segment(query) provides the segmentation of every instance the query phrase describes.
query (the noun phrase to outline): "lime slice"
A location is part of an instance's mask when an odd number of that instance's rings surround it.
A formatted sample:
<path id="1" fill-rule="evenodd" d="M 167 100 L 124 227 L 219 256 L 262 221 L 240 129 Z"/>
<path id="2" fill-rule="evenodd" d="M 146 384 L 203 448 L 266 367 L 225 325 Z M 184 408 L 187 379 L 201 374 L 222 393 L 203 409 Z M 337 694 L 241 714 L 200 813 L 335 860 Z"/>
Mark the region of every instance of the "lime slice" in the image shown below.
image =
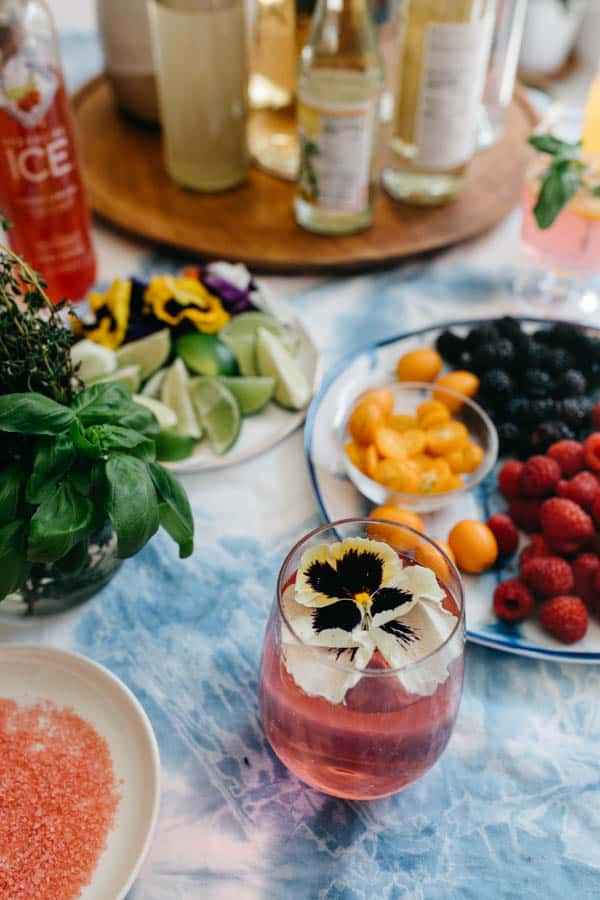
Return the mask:
<path id="1" fill-rule="evenodd" d="M 232 337 L 251 336 L 256 337 L 259 328 L 263 328 L 280 338 L 291 354 L 297 351 L 298 336 L 291 329 L 287 328 L 273 316 L 261 311 L 252 311 L 233 316 L 221 331 L 219 336 L 224 340 Z"/>
<path id="2" fill-rule="evenodd" d="M 244 376 L 251 376 L 257 374 L 256 367 L 256 338 L 254 334 L 242 335 L 235 335 L 223 336 L 221 332 L 220 338 L 223 344 L 225 344 L 236 358 L 240 373 Z"/>
<path id="3" fill-rule="evenodd" d="M 79 365 L 78 375 L 85 384 L 110 374 L 117 369 L 117 358 L 114 351 L 88 339 L 83 339 L 74 344 L 71 349 L 71 358 L 74 366 Z"/>
<path id="4" fill-rule="evenodd" d="M 116 352 L 118 366 L 139 365 L 141 368 L 141 379 L 145 380 L 164 365 L 169 356 L 171 347 L 169 328 L 153 333 L 148 336 L 121 346 Z"/>
<path id="5" fill-rule="evenodd" d="M 235 397 L 241 412 L 245 416 L 252 415 L 262 410 L 268 403 L 274 394 L 276 383 L 273 378 L 254 376 L 245 377 L 240 376 L 236 377 L 222 377 L 218 379 Z"/>
<path id="6" fill-rule="evenodd" d="M 175 352 L 185 363 L 190 370 L 196 374 L 209 376 L 226 375 L 235 375 L 238 370 L 236 359 L 231 350 L 215 335 L 197 332 L 186 334 L 177 339 L 175 346 Z"/>
<path id="7" fill-rule="evenodd" d="M 161 369 L 151 376 L 142 389 L 142 394 L 146 397 L 158 399 L 160 396 L 161 389 L 166 373 L 166 369 Z"/>
<path id="8" fill-rule="evenodd" d="M 157 459 L 160 461 L 176 461 L 186 459 L 191 455 L 197 443 L 197 439 L 192 437 L 181 434 L 175 430 L 167 429 L 161 431 L 155 440 L 156 444 Z"/>
<path id="9" fill-rule="evenodd" d="M 129 365 L 117 369 L 113 372 L 109 374 L 93 380 L 93 383 L 115 382 L 118 381 L 125 383 L 131 390 L 134 394 L 139 389 L 141 382 L 140 365 Z"/>
<path id="10" fill-rule="evenodd" d="M 306 378 L 298 364 L 278 337 L 262 327 L 258 330 L 257 341 L 257 358 L 258 368 L 261 375 L 274 378 L 277 382 L 274 397 L 275 401 L 284 407 L 294 410 L 300 410 L 310 401 L 311 390 Z"/>
<path id="11" fill-rule="evenodd" d="M 223 455 L 235 442 L 240 432 L 241 422 L 240 410 L 234 396 L 227 387 L 215 379 L 204 377 L 197 377 L 190 382 L 190 396 L 199 419 L 206 432 L 211 447 L 216 454 Z"/>
<path id="12" fill-rule="evenodd" d="M 176 430 L 181 434 L 199 439 L 202 433 L 188 393 L 189 377 L 185 366 L 182 360 L 177 358 L 167 370 L 161 389 L 161 401 L 173 410 L 177 418 Z"/>
<path id="13" fill-rule="evenodd" d="M 133 401 L 144 407 L 154 414 L 158 422 L 161 429 L 174 429 L 177 424 L 177 416 L 173 409 L 163 403 L 155 398 L 148 397 L 142 394 L 134 394 Z"/>

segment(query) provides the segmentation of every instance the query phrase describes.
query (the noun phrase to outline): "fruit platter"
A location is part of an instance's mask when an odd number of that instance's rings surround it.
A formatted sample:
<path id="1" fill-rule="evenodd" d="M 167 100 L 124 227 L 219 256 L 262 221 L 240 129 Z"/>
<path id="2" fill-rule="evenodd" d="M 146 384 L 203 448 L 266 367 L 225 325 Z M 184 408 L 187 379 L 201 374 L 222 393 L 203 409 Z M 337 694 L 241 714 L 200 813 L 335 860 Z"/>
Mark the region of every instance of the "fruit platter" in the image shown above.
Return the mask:
<path id="1" fill-rule="evenodd" d="M 565 661 L 600 662 L 600 330 L 547 320 L 505 317 L 501 319 L 453 322 L 388 339 L 342 361 L 325 380 L 309 410 L 305 435 L 306 455 L 314 490 L 324 517 L 329 521 L 364 515 L 398 522 L 430 535 L 462 572 L 466 591 L 467 633 L 470 640 L 520 654 Z M 472 406 L 482 427 L 474 428 Z"/>
<path id="2" fill-rule="evenodd" d="M 85 386 L 121 380 L 131 389 L 134 401 L 149 409 L 157 418 L 161 429 L 157 441 L 158 460 L 180 472 L 195 471 L 239 462 L 269 448 L 295 429 L 303 420 L 318 381 L 319 356 L 310 337 L 284 301 L 270 296 L 256 284 L 245 266 L 219 262 L 200 267 L 188 267 L 178 275 L 156 275 L 146 282 L 138 279 L 115 279 L 106 292 L 89 294 L 86 310 L 71 315 L 71 324 L 77 338 L 71 355 Z"/>

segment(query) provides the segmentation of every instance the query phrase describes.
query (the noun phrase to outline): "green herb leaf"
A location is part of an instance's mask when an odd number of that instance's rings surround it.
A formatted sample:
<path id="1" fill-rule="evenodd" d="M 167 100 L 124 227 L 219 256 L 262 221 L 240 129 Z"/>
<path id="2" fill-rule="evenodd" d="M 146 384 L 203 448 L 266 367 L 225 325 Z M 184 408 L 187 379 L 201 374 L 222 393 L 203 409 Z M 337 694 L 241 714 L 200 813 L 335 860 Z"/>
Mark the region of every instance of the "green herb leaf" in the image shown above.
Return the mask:
<path id="1" fill-rule="evenodd" d="M 93 442 L 97 441 L 104 451 L 119 450 L 127 450 L 133 455 L 148 462 L 156 459 L 156 449 L 154 440 L 134 430 L 116 425 L 104 424 L 90 427 L 86 432 L 86 436 Z"/>
<path id="2" fill-rule="evenodd" d="M 66 430 L 75 418 L 75 414 L 68 408 L 43 395 L 35 393 L 20 393 L 0 395 L 0 430 L 10 432 L 29 434 L 51 435 L 58 434 Z"/>
<path id="3" fill-rule="evenodd" d="M 55 487 L 53 493 L 44 498 L 31 519 L 29 535 L 28 558 L 33 562 L 53 562 L 64 557 L 81 538 L 91 524 L 94 508 L 92 501 L 78 493 L 69 481 L 64 481 Z"/>
<path id="4" fill-rule="evenodd" d="M 120 422 L 120 415 L 123 407 L 131 405 L 131 392 L 127 386 L 121 382 L 109 382 L 93 385 L 86 388 L 77 395 L 71 407 L 83 424 L 87 426 L 112 422 Z"/>
<path id="5" fill-rule="evenodd" d="M 87 534 L 82 540 L 78 541 L 66 555 L 54 563 L 56 569 L 65 574 L 71 575 L 75 575 L 83 570 L 88 560 L 89 544 L 89 539 Z"/>
<path id="6" fill-rule="evenodd" d="M 107 512 L 118 537 L 118 557 L 125 558 L 135 555 L 147 542 L 158 529 L 159 525 L 158 503 L 155 489 L 146 465 L 143 461 L 118 453 L 111 457 L 105 464 L 105 472 L 108 485 Z"/>
<path id="7" fill-rule="evenodd" d="M 159 499 L 159 511 L 160 523 L 179 546 L 179 558 L 185 558 L 191 555 L 193 551 L 194 531 L 194 521 L 188 498 L 185 492 L 176 478 L 167 470 L 155 463 L 149 463 L 148 468 Z"/>
<path id="8" fill-rule="evenodd" d="M 529 144 L 539 151 L 554 156 L 560 156 L 566 159 L 579 159 L 581 155 L 582 145 L 581 141 L 574 143 L 562 141 L 550 134 L 542 134 L 540 135 L 531 135 L 528 140 Z"/>
<path id="9" fill-rule="evenodd" d="M 56 483 L 70 468 L 76 457 L 75 449 L 69 433 L 63 433 L 54 438 L 41 438 L 37 441 L 32 474 L 28 481 L 26 494 L 27 502 L 31 504 L 39 504 L 45 496 L 52 492 Z"/>
<path id="10" fill-rule="evenodd" d="M 26 478 L 26 473 L 22 465 L 18 463 L 10 463 L 0 470 L 0 527 L 16 520 L 19 513 L 23 496 Z"/>
<path id="11" fill-rule="evenodd" d="M 0 528 L 0 601 L 7 595 L 20 588 L 25 582 L 32 567 L 26 557 L 26 547 L 27 527 L 25 522 L 21 520 L 16 520 Z"/>
<path id="12" fill-rule="evenodd" d="M 600 197 L 600 184 L 597 184 L 590 189 L 590 193 L 595 197 Z"/>
<path id="13" fill-rule="evenodd" d="M 572 198 L 582 184 L 581 176 L 573 170 L 568 160 L 556 160 L 549 167 L 543 179 L 539 196 L 534 211 L 537 223 L 540 229 L 546 229 L 552 225 L 560 212 Z"/>
<path id="14" fill-rule="evenodd" d="M 92 488 L 92 463 L 87 458 L 79 457 L 69 471 L 69 479 L 74 488 L 81 494 L 85 496 L 90 495 Z"/>
<path id="15" fill-rule="evenodd" d="M 118 419 L 118 424 L 120 425 L 142 433 L 149 437 L 153 438 L 157 437 L 160 431 L 160 426 L 154 414 L 148 409 L 134 402 L 132 402 L 122 409 Z"/>

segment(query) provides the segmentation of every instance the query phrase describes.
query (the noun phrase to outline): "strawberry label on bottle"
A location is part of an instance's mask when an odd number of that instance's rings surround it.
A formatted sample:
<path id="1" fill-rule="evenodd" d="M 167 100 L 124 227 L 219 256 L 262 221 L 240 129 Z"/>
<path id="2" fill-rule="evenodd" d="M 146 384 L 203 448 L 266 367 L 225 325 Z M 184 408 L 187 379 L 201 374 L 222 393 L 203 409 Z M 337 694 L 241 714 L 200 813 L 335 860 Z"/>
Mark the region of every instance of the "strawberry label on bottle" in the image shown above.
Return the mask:
<path id="1" fill-rule="evenodd" d="M 0 103 L 18 122 L 27 127 L 35 126 L 42 120 L 52 103 L 59 83 L 56 74 L 49 67 L 36 64 L 23 53 L 13 55 L 6 63 L 0 76 Z"/>

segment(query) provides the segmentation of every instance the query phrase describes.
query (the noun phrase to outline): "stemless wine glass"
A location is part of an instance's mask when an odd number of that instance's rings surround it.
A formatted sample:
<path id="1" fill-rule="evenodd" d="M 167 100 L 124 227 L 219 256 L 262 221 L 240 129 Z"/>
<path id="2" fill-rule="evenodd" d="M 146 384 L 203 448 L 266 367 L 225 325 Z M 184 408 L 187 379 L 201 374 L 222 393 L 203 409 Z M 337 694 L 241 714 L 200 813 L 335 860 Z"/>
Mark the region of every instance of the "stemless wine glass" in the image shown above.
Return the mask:
<path id="1" fill-rule="evenodd" d="M 410 528 L 376 519 L 347 519 L 316 529 L 296 544 L 285 559 L 279 575 L 274 605 L 267 625 L 260 674 L 260 708 L 266 736 L 278 757 L 298 778 L 330 795 L 352 799 L 372 799 L 393 794 L 421 778 L 437 761 L 451 736 L 462 692 L 465 624 L 462 584 L 454 565 L 434 542 Z"/>

